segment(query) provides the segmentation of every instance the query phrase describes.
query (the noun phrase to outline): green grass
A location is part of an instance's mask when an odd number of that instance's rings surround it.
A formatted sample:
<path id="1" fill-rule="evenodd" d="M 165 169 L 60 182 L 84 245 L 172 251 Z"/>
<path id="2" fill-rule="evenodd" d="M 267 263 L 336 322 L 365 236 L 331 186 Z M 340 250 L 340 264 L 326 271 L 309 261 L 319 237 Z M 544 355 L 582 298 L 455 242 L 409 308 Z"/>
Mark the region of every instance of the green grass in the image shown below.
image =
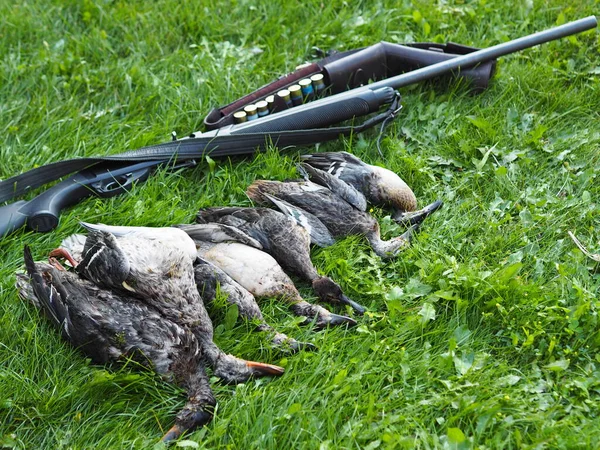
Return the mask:
<path id="1" fill-rule="evenodd" d="M 600 244 L 600 65 L 598 32 L 590 32 L 502 58 L 489 91 L 472 96 L 465 86 L 449 82 L 427 83 L 403 89 L 404 110 L 382 139 L 383 160 L 375 150 L 376 132 L 322 145 L 319 149 L 351 151 L 366 160 L 395 170 L 412 186 L 422 205 L 440 197 L 447 206 L 430 219 L 411 249 L 389 263 L 379 260 L 361 238 L 349 238 L 312 254 L 318 269 L 338 280 L 348 294 L 371 309 L 354 329 L 317 332 L 302 326 L 276 301 L 264 304 L 265 317 L 284 333 L 319 345 L 319 352 L 285 356 L 271 350 L 265 337 L 250 333 L 251 325 L 216 326 L 216 340 L 228 353 L 286 366 L 283 378 L 229 386 L 213 383 L 219 405 L 213 424 L 186 437 L 204 448 L 593 448 L 600 440 L 600 336 L 598 319 L 600 277 L 597 265 L 579 253 L 566 234 L 571 229 L 596 253 Z M 48 162 L 68 157 L 114 153 L 168 140 L 172 129 L 182 135 L 198 129 L 209 110 L 242 96 L 310 58 L 311 47 L 350 49 L 378 42 L 447 41 L 487 46 L 597 12 L 597 2 L 524 1 L 372 2 L 248 2 L 108 1 L 48 1 L 0 2 L 0 112 L 0 177 L 4 178 Z M 66 235 L 78 231 L 78 221 L 158 226 L 192 221 L 197 208 L 210 205 L 250 205 L 243 190 L 256 178 L 283 179 L 293 175 L 298 156 L 308 148 L 198 164 L 197 168 L 176 174 L 161 172 L 126 195 L 107 200 L 90 199 L 64 212 L 58 229 L 46 235 L 19 231 L 0 243 L 0 446 L 19 448 L 146 448 L 154 445 L 184 402 L 183 392 L 132 366 L 105 371 L 71 349 L 33 308 L 20 301 L 14 288 L 14 273 L 22 264 L 22 247 L 27 242 L 40 259 Z M 382 210 L 376 211 L 387 237 L 399 232 Z M 298 283 L 308 299 L 315 300 L 306 285 Z"/>

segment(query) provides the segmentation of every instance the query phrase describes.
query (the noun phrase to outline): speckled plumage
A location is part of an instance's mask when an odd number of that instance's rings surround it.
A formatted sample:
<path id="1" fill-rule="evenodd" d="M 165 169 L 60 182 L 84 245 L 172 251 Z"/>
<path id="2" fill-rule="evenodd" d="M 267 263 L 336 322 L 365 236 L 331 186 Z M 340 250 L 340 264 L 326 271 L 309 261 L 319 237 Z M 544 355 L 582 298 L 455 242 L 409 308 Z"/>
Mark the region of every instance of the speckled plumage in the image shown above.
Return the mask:
<path id="1" fill-rule="evenodd" d="M 192 239 L 183 231 L 175 228 L 141 228 L 139 234 L 136 227 L 119 227 L 118 235 L 112 234 L 113 228 L 102 225 L 86 226 L 90 230 L 83 249 L 72 249 L 76 253 L 82 253 L 82 259 L 76 269 L 81 276 L 103 287 L 138 298 L 155 309 L 164 317 L 191 330 L 203 347 L 206 361 L 214 370 L 214 374 L 230 383 L 243 382 L 252 376 L 275 375 L 283 373 L 283 369 L 269 365 L 265 371 L 246 361 L 225 353 L 214 344 L 212 323 L 196 286 L 193 264 L 196 257 L 196 247 Z M 127 266 L 129 271 L 114 270 Z M 77 242 L 66 240 L 62 243 Z M 114 272 L 120 276 L 113 277 Z"/>
<path id="2" fill-rule="evenodd" d="M 219 223 L 235 227 L 260 242 L 264 251 L 270 254 L 285 270 L 297 275 L 307 281 L 311 282 L 314 290 L 321 300 L 331 303 L 348 304 L 360 313 L 364 312 L 364 308 L 354 302 L 344 295 L 339 285 L 329 278 L 320 275 L 312 263 L 310 256 L 310 246 L 311 240 L 309 232 L 287 216 L 277 211 L 267 208 L 223 207 L 202 208 L 197 215 L 197 222 L 202 224 Z"/>
<path id="3" fill-rule="evenodd" d="M 295 181 L 285 182 L 261 180 L 256 180 L 247 189 L 248 196 L 254 201 L 260 204 L 268 204 L 268 199 L 263 193 L 271 195 L 286 201 L 314 215 L 324 224 L 334 237 L 344 237 L 350 235 L 363 235 L 368 239 L 375 252 L 382 257 L 388 257 L 393 256 L 408 246 L 409 242 L 407 234 L 396 237 L 388 241 L 381 240 L 379 224 L 371 215 L 355 208 L 329 189 L 309 181 Z"/>
<path id="4" fill-rule="evenodd" d="M 155 310 L 137 299 L 101 288 L 71 272 L 61 271 L 46 263 L 35 263 L 27 247 L 25 253 L 26 274 L 17 274 L 17 287 L 20 295 L 38 307 L 61 331 L 63 338 L 79 349 L 95 363 L 104 364 L 132 359 L 152 369 L 168 381 L 176 383 L 186 389 L 189 401 L 177 416 L 176 425 L 181 432 L 208 423 L 212 418 L 215 402 L 204 368 L 203 348 L 194 335 L 188 330 L 167 319 Z"/>
<path id="5" fill-rule="evenodd" d="M 264 193 L 262 194 L 285 215 L 289 217 L 298 225 L 307 230 L 310 236 L 312 244 L 322 247 L 327 247 L 335 244 L 335 240 L 325 225 L 314 215 L 272 195 Z"/>

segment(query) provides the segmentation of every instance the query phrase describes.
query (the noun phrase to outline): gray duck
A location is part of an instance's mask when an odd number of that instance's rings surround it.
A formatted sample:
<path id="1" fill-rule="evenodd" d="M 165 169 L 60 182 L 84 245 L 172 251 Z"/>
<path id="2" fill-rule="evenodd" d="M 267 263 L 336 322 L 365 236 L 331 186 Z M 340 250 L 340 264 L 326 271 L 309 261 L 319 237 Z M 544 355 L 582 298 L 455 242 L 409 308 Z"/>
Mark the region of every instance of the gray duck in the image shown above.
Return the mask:
<path id="1" fill-rule="evenodd" d="M 268 208 L 234 207 L 211 207 L 201 209 L 198 213 L 196 218 L 197 222 L 202 224 L 217 223 L 236 228 L 260 243 L 260 248 L 274 257 L 284 270 L 288 271 L 311 283 L 314 291 L 321 300 L 333 304 L 345 304 L 350 306 L 361 315 L 366 309 L 347 297 L 342 291 L 340 286 L 328 277 L 321 276 L 311 262 L 310 253 L 311 234 L 296 222 L 280 212 Z"/>
<path id="2" fill-rule="evenodd" d="M 319 179 L 319 175 L 310 172 L 313 168 L 331 175 L 332 177 L 343 181 L 364 195 L 371 204 L 386 207 L 390 207 L 394 210 L 393 219 L 402 224 L 415 224 L 422 221 L 429 215 L 443 205 L 441 201 L 434 202 L 421 210 L 417 210 L 417 200 L 415 194 L 399 175 L 385 168 L 365 163 L 359 158 L 347 152 L 324 152 L 300 156 L 304 163 L 304 169 L 308 171 L 313 181 L 323 184 Z"/>
<path id="3" fill-rule="evenodd" d="M 163 317 L 191 330 L 203 348 L 206 361 L 212 368 L 216 376 L 229 383 L 242 382 L 253 376 L 282 375 L 283 368 L 266 364 L 249 362 L 223 352 L 213 341 L 213 326 L 196 285 L 193 263 L 196 258 L 196 246 L 185 232 L 172 228 L 123 227 L 81 223 L 89 231 L 82 250 L 80 246 L 81 238 L 66 239 L 60 248 L 52 252 L 50 256 L 63 256 L 69 260 L 79 275 L 101 287 L 139 299 L 159 312 Z M 76 261 L 71 254 L 71 248 L 76 255 L 81 255 L 81 261 Z"/>
<path id="4" fill-rule="evenodd" d="M 194 269 L 196 284 L 203 299 L 208 302 L 214 301 L 217 296 L 217 291 L 219 291 L 227 297 L 227 302 L 238 306 L 239 315 L 247 320 L 257 323 L 257 331 L 268 333 L 272 335 L 272 342 L 275 347 L 285 350 L 298 351 L 303 349 L 309 350 L 317 348 L 312 344 L 298 341 L 282 333 L 278 332 L 270 325 L 265 320 L 253 294 L 238 283 L 226 273 L 218 267 L 198 256 L 194 264 Z"/>
<path id="5" fill-rule="evenodd" d="M 34 262 L 29 248 L 25 246 L 24 257 L 27 274 L 17 273 L 17 286 L 20 296 L 35 305 L 60 331 L 64 339 L 80 350 L 96 364 L 123 362 L 132 359 L 144 366 L 152 369 L 164 379 L 177 384 L 187 391 L 188 401 L 176 417 L 175 424 L 161 440 L 168 441 L 178 438 L 184 431 L 190 431 L 211 421 L 216 403 L 204 367 L 203 347 L 189 330 L 164 317 L 155 310 L 139 300 L 124 294 L 103 289 L 71 272 L 65 271 L 63 267 L 55 261 L 52 265 L 46 263 Z"/>
<path id="6" fill-rule="evenodd" d="M 356 208 L 328 188 L 310 181 L 292 181 L 286 182 L 262 180 L 256 180 L 247 189 L 247 194 L 254 202 L 265 205 L 271 203 L 269 196 L 279 199 L 299 209 L 295 213 L 302 216 L 302 210 L 306 211 L 320 220 L 334 237 L 338 238 L 353 235 L 362 235 L 366 237 L 374 251 L 380 256 L 384 258 L 395 256 L 409 245 L 411 235 L 418 225 L 414 225 L 403 234 L 386 241 L 381 239 L 379 223 L 370 215 Z"/>
<path id="7" fill-rule="evenodd" d="M 320 306 L 312 304 L 303 299 L 292 281 L 283 270 L 277 261 L 269 254 L 253 246 L 225 239 L 225 243 L 220 240 L 221 233 L 217 231 L 221 224 L 197 224 L 195 225 L 177 225 L 183 230 L 194 240 L 197 246 L 198 256 L 218 267 L 255 297 L 260 298 L 279 298 L 288 304 L 291 310 L 295 315 L 307 317 L 307 321 L 315 320 L 315 325 L 319 328 L 331 325 L 355 325 L 356 321 L 348 317 L 335 314 Z"/>

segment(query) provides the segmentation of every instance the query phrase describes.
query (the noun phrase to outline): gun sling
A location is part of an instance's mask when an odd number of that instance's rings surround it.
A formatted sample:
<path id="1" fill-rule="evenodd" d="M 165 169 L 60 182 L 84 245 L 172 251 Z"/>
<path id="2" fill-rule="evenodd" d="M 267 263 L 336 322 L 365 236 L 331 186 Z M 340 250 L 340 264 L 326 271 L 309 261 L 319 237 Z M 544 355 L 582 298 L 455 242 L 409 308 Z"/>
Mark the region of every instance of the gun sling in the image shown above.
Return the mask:
<path id="1" fill-rule="evenodd" d="M 0 181 L 0 202 L 8 201 L 31 190 L 70 174 L 106 161 L 135 162 L 157 160 L 176 160 L 181 161 L 201 158 L 207 155 L 218 157 L 251 154 L 271 143 L 280 147 L 309 145 L 335 139 L 339 137 L 361 132 L 394 117 L 400 100 L 398 95 L 386 110 L 366 120 L 361 125 L 299 130 L 263 132 L 206 137 L 191 137 L 113 155 L 69 159 L 47 164 L 2 181 Z"/>

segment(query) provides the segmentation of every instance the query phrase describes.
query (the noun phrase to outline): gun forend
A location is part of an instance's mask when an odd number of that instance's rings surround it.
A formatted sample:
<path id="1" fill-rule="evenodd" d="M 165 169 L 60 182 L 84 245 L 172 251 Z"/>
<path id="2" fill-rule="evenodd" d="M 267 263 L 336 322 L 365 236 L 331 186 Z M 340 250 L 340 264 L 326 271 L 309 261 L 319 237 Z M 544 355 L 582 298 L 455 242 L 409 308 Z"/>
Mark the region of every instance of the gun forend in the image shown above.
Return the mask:
<path id="1" fill-rule="evenodd" d="M 274 133 L 298 130 L 325 128 L 349 120 L 376 112 L 384 105 L 392 102 L 396 95 L 395 89 L 387 87 L 375 90 L 351 90 L 341 94 L 324 98 L 263 117 L 259 119 L 225 127 L 205 133 L 194 133 L 189 137 L 235 135 L 259 133 Z"/>

